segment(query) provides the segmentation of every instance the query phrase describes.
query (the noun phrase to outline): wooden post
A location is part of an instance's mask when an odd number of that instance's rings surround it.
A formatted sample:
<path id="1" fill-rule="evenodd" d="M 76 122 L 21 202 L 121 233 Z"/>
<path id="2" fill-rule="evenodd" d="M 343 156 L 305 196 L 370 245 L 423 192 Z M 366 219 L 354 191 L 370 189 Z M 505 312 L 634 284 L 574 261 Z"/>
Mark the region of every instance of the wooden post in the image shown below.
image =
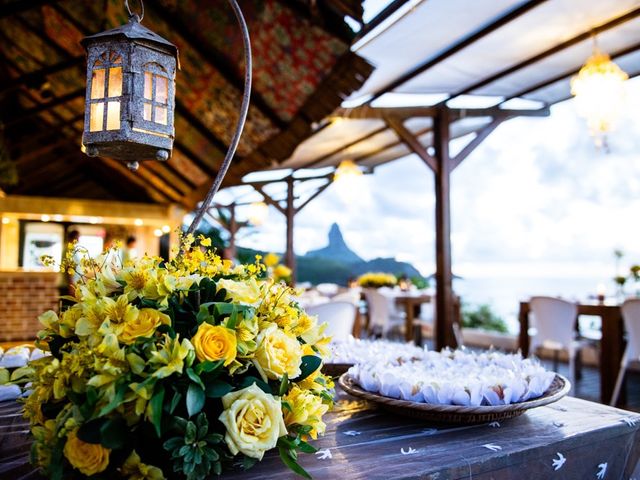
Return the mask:
<path id="1" fill-rule="evenodd" d="M 230 216 L 229 223 L 229 232 L 230 236 L 229 245 L 229 254 L 230 258 L 235 259 L 237 255 L 236 240 L 236 235 L 238 228 L 236 219 L 235 208 L 236 207 L 235 203 L 231 203 L 228 207 Z"/>
<path id="2" fill-rule="evenodd" d="M 435 220 L 436 226 L 436 313 L 435 348 L 439 350 L 447 346 L 454 347 L 456 342 L 453 335 L 454 307 L 452 280 L 451 242 L 450 237 L 451 232 L 450 217 L 450 168 L 449 145 L 450 134 L 449 129 L 449 113 L 447 107 L 439 108 L 434 120 L 434 145 L 437 168 L 435 172 L 435 181 L 436 211 Z"/>
<path id="3" fill-rule="evenodd" d="M 296 263 L 294 249 L 294 219 L 296 211 L 294 204 L 294 178 L 290 175 L 287 179 L 287 195 L 285 211 L 286 221 L 286 246 L 285 263 L 291 270 L 291 284 L 295 286 L 296 278 Z"/>

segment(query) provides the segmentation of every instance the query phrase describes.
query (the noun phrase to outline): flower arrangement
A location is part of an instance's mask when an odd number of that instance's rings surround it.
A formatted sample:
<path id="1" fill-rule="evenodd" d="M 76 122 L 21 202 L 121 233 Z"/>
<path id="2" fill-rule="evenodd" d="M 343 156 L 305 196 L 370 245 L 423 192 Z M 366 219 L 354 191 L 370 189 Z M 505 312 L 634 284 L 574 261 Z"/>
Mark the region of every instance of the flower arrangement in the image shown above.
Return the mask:
<path id="1" fill-rule="evenodd" d="M 284 284 L 259 279 L 265 268 L 258 256 L 255 264 L 235 267 L 207 248 L 211 242 L 202 236 L 196 239 L 189 235 L 182 242 L 173 261 L 164 262 L 159 258 L 145 257 L 114 266 L 108 252 L 98 259 L 83 258 L 78 265 L 73 262 L 74 251 L 70 248 L 61 268 L 82 278 L 72 297 L 64 297 L 60 315 L 50 310 L 39 317 L 44 328 L 38 335 L 37 345 L 52 354 L 30 362 L 32 391 L 25 401 L 25 416 L 30 420 L 33 437 L 32 460 L 49 478 L 58 479 L 91 476 L 97 478 L 161 479 L 167 477 L 198 479 L 220 474 L 236 466 L 251 467 L 269 450 L 277 448 L 284 463 L 301 476 L 309 476 L 297 462 L 297 452 L 315 452 L 307 440 L 325 432 L 322 417 L 332 406 L 332 381 L 319 372 L 329 339 L 322 334 L 326 325 L 319 325 L 292 300 L 292 290 Z"/>
<path id="2" fill-rule="evenodd" d="M 368 288 L 394 287 L 397 283 L 397 278 L 392 274 L 380 272 L 368 272 L 358 277 L 358 283 L 361 287 Z"/>
<path id="3" fill-rule="evenodd" d="M 267 277 L 272 279 L 276 282 L 284 282 L 288 284 L 291 282 L 291 278 L 292 272 L 290 268 L 285 265 L 280 263 L 281 258 L 276 254 L 271 252 L 265 255 L 263 262 L 266 267 L 266 273 Z"/>

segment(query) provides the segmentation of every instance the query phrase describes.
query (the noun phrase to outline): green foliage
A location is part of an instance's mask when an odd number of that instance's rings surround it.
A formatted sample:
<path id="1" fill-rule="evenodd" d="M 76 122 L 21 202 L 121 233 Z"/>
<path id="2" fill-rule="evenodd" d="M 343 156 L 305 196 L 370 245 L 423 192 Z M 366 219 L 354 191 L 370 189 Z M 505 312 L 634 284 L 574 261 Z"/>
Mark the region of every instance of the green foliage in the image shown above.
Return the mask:
<path id="1" fill-rule="evenodd" d="M 429 280 L 421 276 L 412 276 L 410 279 L 411 283 L 418 289 L 423 290 L 429 287 Z"/>
<path id="2" fill-rule="evenodd" d="M 475 308 L 465 304 L 462 310 L 462 326 L 466 328 L 476 328 L 503 333 L 507 333 L 508 329 L 506 324 L 502 318 L 498 316 L 492 311 L 490 306 L 486 304 L 477 305 Z"/>
<path id="3" fill-rule="evenodd" d="M 279 438 L 277 446 L 278 448 L 280 457 L 285 465 L 298 475 L 308 479 L 312 478 L 307 471 L 299 465 L 297 461 L 298 455 L 298 451 L 305 453 L 314 453 L 317 451 L 314 447 L 303 440 L 303 436 L 307 435 L 312 428 L 308 426 L 298 426 L 294 436 L 289 435 Z"/>
<path id="4" fill-rule="evenodd" d="M 180 428 L 179 435 L 172 437 L 164 442 L 163 447 L 171 453 L 174 472 L 182 472 L 188 480 L 193 480 L 206 478 L 212 473 L 218 475 L 222 472 L 222 459 L 228 457 L 223 448 L 223 435 L 209 430 L 209 423 L 205 414 L 201 412 L 196 416 L 195 421 L 188 421 L 183 423 L 184 427 Z"/>

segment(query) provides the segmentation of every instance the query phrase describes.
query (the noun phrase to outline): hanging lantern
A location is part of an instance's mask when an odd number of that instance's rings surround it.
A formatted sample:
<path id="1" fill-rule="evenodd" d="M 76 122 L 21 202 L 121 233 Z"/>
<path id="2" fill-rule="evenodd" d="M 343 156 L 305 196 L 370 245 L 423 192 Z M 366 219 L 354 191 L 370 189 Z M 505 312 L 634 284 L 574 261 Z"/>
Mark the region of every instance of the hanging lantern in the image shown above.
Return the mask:
<path id="1" fill-rule="evenodd" d="M 628 75 L 619 67 L 611 61 L 609 56 L 594 46 L 594 52 L 576 76 L 571 79 L 571 92 L 575 99 L 578 113 L 587 120 L 590 133 L 594 138 L 597 146 L 602 146 L 605 141 L 605 136 L 611 129 L 624 107 L 625 87 L 624 82 L 628 79 Z"/>
<path id="2" fill-rule="evenodd" d="M 268 216 L 268 205 L 263 202 L 252 202 L 249 207 L 249 212 L 248 219 L 251 224 L 255 226 L 259 226 L 263 224 L 266 220 Z"/>
<path id="3" fill-rule="evenodd" d="M 343 182 L 346 180 L 353 179 L 361 176 L 364 173 L 357 166 L 354 161 L 346 159 L 342 161 L 339 165 L 334 174 L 334 182 Z"/>
<path id="4" fill-rule="evenodd" d="M 130 16 L 129 24 L 84 38 L 81 43 L 87 51 L 87 83 L 83 140 L 84 151 L 90 156 L 105 156 L 127 162 L 135 169 L 139 160 L 154 159 L 165 161 L 170 159 L 174 136 L 175 68 L 179 68 L 177 47 L 140 24 L 144 11 L 139 15 L 131 13 L 125 0 Z"/>

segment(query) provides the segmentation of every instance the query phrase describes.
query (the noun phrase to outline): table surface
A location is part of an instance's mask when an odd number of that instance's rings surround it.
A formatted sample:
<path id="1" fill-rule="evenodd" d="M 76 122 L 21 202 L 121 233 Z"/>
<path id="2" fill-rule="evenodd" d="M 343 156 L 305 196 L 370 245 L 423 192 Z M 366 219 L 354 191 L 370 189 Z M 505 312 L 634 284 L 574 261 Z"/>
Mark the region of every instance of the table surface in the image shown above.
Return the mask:
<path id="1" fill-rule="evenodd" d="M 313 444 L 320 450 L 314 455 L 300 455 L 300 462 L 315 479 L 440 479 L 576 479 L 629 479 L 640 474 L 640 468 L 636 469 L 640 455 L 640 414 L 568 397 L 554 404 L 528 411 L 520 417 L 495 424 L 455 427 L 445 427 L 422 421 L 394 415 L 342 393 L 335 410 L 328 417 L 326 435 Z M 39 478 L 34 475 L 19 476 L 31 470 L 28 464 L 28 441 L 26 425 L 19 416 L 17 403 L 6 402 L 0 406 L 0 478 Z M 275 453 L 271 452 L 251 470 L 224 475 L 226 479 L 298 478 L 284 467 Z"/>

